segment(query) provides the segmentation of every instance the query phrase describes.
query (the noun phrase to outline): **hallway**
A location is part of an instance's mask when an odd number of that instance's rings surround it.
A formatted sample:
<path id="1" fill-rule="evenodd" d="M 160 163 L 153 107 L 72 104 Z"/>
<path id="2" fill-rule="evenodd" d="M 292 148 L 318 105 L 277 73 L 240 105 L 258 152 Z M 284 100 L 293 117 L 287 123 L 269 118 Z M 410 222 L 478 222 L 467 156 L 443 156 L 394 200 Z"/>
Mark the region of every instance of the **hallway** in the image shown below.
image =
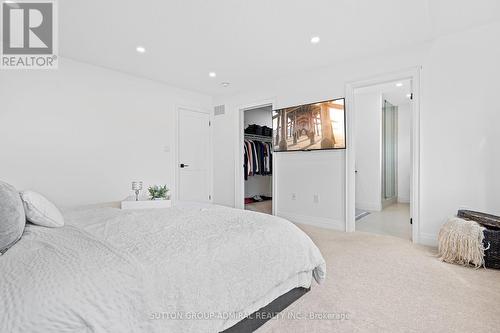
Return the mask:
<path id="1" fill-rule="evenodd" d="M 405 203 L 396 203 L 379 212 L 373 212 L 366 216 L 356 221 L 356 231 L 360 231 L 379 234 L 389 235 L 409 240 L 411 236 L 411 226 L 409 222 L 410 218 L 410 205 Z"/>

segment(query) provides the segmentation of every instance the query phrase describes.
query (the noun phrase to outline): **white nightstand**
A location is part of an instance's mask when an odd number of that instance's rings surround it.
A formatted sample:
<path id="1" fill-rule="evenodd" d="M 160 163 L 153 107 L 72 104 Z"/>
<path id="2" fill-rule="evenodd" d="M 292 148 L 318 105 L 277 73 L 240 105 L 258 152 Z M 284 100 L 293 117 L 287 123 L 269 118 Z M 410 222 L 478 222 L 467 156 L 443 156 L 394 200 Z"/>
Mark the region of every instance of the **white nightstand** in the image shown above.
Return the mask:
<path id="1" fill-rule="evenodd" d="M 150 200 L 145 197 L 139 197 L 139 201 L 136 201 L 135 196 L 129 196 L 121 202 L 121 209 L 147 209 L 164 208 L 168 208 L 172 206 L 171 200 Z"/>

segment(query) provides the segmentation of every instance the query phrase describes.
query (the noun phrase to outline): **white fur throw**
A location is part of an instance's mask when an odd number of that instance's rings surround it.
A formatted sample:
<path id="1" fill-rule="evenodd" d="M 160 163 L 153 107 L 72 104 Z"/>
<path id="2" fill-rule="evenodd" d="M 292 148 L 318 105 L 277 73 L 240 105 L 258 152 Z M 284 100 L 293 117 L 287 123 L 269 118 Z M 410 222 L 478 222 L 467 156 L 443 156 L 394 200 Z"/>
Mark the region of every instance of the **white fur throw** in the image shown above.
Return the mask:
<path id="1" fill-rule="evenodd" d="M 484 252 L 486 249 L 483 244 L 484 235 L 483 232 L 486 229 L 475 222 L 455 217 L 451 218 L 442 226 L 438 236 L 438 243 L 439 258 L 444 262 L 460 264 L 465 266 L 472 265 L 477 268 L 484 266 Z"/>

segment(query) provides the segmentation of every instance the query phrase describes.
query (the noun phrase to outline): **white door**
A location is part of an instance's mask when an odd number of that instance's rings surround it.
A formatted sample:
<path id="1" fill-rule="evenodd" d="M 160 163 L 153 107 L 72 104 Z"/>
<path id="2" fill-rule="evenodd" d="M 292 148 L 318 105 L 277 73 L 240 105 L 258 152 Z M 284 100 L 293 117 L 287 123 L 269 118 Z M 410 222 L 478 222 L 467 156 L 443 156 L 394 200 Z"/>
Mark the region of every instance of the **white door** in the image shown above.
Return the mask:
<path id="1" fill-rule="evenodd" d="M 178 199 L 186 201 L 206 202 L 210 201 L 210 156 L 209 152 L 210 148 L 210 122 L 209 114 L 180 108 L 178 115 L 178 173 Z"/>

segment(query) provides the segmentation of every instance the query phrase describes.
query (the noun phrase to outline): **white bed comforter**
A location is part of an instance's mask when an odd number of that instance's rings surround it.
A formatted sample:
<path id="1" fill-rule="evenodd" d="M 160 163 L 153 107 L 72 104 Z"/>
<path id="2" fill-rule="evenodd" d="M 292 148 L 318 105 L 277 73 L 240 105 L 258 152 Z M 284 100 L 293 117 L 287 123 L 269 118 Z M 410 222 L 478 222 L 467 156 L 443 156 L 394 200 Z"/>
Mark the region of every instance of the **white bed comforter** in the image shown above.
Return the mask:
<path id="1" fill-rule="evenodd" d="M 127 211 L 111 208 L 73 211 L 65 214 L 66 223 L 74 225 L 56 229 L 29 226 L 20 242 L 0 258 L 0 331 L 11 332 L 88 331 L 105 332 L 219 332 L 237 322 L 254 303 L 264 298 L 270 291 L 301 272 L 311 272 L 318 283 L 325 279 L 325 263 L 318 249 L 302 231 L 286 220 L 263 214 L 216 206 L 206 207 L 181 207 L 159 210 Z"/>

